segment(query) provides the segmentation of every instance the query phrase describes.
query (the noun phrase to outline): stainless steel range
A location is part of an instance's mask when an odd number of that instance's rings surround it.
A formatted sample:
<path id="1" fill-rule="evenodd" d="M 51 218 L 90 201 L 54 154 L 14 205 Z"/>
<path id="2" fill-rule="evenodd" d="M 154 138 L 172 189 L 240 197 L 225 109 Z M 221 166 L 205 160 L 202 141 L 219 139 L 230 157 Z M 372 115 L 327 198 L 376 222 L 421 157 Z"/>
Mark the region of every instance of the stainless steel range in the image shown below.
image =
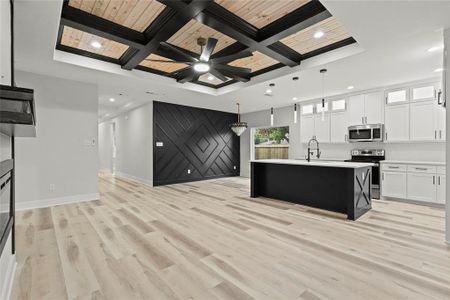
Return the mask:
<path id="1" fill-rule="evenodd" d="M 356 149 L 351 151 L 351 159 L 345 161 L 350 162 L 370 162 L 376 164 L 372 168 L 372 198 L 379 199 L 380 197 L 380 161 L 385 160 L 385 150 L 381 149 Z"/>

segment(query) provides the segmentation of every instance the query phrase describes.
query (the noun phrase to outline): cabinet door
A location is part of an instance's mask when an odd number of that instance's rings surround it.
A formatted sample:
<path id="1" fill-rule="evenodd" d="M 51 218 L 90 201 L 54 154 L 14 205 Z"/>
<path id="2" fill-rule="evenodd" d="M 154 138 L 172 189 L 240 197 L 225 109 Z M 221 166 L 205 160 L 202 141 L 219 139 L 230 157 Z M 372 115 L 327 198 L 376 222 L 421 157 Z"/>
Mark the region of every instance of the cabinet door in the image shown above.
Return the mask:
<path id="1" fill-rule="evenodd" d="M 436 202 L 438 203 L 445 204 L 446 200 L 446 176 L 444 175 L 438 174 L 437 177 L 437 187 Z"/>
<path id="2" fill-rule="evenodd" d="M 385 197 L 401 198 L 406 199 L 406 172 L 393 172 L 383 171 L 382 173 L 381 190 L 382 196 Z"/>
<path id="3" fill-rule="evenodd" d="M 386 101 L 386 105 L 404 104 L 408 102 L 408 89 L 406 88 L 398 88 L 400 89 L 395 89 L 386 91 L 386 98 L 385 96 Z"/>
<path id="4" fill-rule="evenodd" d="M 414 101 L 422 101 L 433 100 L 437 100 L 437 89 L 438 83 L 433 83 L 429 84 L 425 84 L 417 86 L 412 87 L 411 90 L 411 100 Z"/>
<path id="5" fill-rule="evenodd" d="M 330 118 L 330 141 L 333 143 L 343 143 L 347 142 L 348 127 L 347 120 L 347 112 L 343 111 L 345 112 L 341 112 L 331 113 Z"/>
<path id="6" fill-rule="evenodd" d="M 319 142 L 320 143 L 325 143 L 330 142 L 330 116 L 329 112 L 324 114 L 324 118 L 322 121 L 322 115 L 323 114 L 319 113 L 314 116 L 314 129 L 316 138 Z"/>
<path id="7" fill-rule="evenodd" d="M 417 102 L 411 103 L 410 108 L 410 139 L 416 141 L 421 141 L 436 140 L 438 137 L 437 131 L 435 126 L 434 115 L 435 108 L 436 104 L 432 101 L 427 101 L 425 102 Z"/>
<path id="8" fill-rule="evenodd" d="M 385 128 L 386 126 L 385 139 L 387 141 L 409 141 L 409 104 L 404 104 L 402 105 L 386 106 L 385 111 Z"/>
<path id="9" fill-rule="evenodd" d="M 436 202 L 436 187 L 437 179 L 435 174 L 419 173 L 408 173 L 407 182 L 407 199 L 421 201 L 432 202 Z"/>
<path id="10" fill-rule="evenodd" d="M 437 104 L 437 102 L 433 102 L 434 104 L 434 119 L 435 127 L 437 134 L 437 139 L 440 140 L 445 141 L 446 139 L 446 109 L 440 105 Z"/>
<path id="11" fill-rule="evenodd" d="M 302 143 L 306 143 L 315 135 L 314 130 L 314 115 L 301 115 L 300 118 L 300 138 Z"/>
<path id="12" fill-rule="evenodd" d="M 350 97 L 349 96 L 348 103 L 348 124 L 349 126 L 354 125 L 359 125 L 363 124 L 364 110 L 364 95 L 358 95 Z"/>
<path id="13" fill-rule="evenodd" d="M 383 108 L 384 107 L 383 102 L 383 92 L 373 92 L 375 93 L 370 93 L 365 95 L 365 99 L 364 103 L 365 107 L 364 109 L 365 113 L 366 121 L 367 124 L 371 124 L 384 123 Z"/>

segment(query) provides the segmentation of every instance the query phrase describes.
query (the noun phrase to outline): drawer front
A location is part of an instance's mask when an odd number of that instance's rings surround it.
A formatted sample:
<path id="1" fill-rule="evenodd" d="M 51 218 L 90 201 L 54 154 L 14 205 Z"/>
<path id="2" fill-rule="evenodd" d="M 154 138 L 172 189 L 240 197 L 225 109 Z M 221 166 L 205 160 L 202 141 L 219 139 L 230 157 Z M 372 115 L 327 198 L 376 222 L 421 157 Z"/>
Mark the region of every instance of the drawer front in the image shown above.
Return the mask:
<path id="1" fill-rule="evenodd" d="M 435 174 L 436 172 L 436 166 L 426 165 L 408 165 L 407 167 L 407 171 L 413 173 L 431 173 Z"/>
<path id="2" fill-rule="evenodd" d="M 446 167 L 444 166 L 438 166 L 437 168 L 437 172 L 438 174 L 442 174 L 445 175 L 446 173 Z"/>
<path id="3" fill-rule="evenodd" d="M 406 172 L 407 168 L 407 165 L 399 164 L 382 164 L 381 168 L 383 171 L 400 172 Z"/>

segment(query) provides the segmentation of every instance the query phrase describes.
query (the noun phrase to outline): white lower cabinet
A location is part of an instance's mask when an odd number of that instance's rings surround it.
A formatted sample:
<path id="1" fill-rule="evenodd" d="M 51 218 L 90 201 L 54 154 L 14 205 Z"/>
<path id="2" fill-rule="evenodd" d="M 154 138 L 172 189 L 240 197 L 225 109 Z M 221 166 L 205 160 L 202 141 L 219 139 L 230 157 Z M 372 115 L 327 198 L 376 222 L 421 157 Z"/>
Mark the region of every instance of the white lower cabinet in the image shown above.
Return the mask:
<path id="1" fill-rule="evenodd" d="M 446 180 L 445 171 L 445 167 L 429 165 L 390 163 L 382 163 L 381 168 L 382 175 L 381 188 L 381 197 L 387 197 L 398 198 L 433 203 L 445 204 L 445 184 Z"/>
<path id="2" fill-rule="evenodd" d="M 386 171 L 382 171 L 382 196 L 386 197 L 401 198 L 406 198 L 407 186 L 407 180 L 406 173 L 400 172 Z"/>
<path id="3" fill-rule="evenodd" d="M 431 202 L 436 202 L 436 174 L 418 173 L 407 173 L 407 194 L 406 198 L 411 200 Z"/>

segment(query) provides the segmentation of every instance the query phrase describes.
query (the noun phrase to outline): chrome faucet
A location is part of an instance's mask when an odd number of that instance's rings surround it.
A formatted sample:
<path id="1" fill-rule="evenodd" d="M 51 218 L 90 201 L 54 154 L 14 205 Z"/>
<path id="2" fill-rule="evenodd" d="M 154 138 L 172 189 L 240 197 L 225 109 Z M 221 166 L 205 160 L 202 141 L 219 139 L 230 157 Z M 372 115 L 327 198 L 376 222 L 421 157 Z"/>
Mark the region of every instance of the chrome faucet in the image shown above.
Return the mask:
<path id="1" fill-rule="evenodd" d="M 314 135 L 309 141 L 308 144 L 307 156 L 305 156 L 306 159 L 309 163 L 311 159 L 311 155 L 314 154 L 314 150 L 318 151 L 317 152 L 316 156 L 319 160 L 321 153 L 319 149 L 319 143 L 317 139 L 316 139 Z M 316 147 L 317 148 L 311 149 L 311 143 L 315 141 Z"/>

